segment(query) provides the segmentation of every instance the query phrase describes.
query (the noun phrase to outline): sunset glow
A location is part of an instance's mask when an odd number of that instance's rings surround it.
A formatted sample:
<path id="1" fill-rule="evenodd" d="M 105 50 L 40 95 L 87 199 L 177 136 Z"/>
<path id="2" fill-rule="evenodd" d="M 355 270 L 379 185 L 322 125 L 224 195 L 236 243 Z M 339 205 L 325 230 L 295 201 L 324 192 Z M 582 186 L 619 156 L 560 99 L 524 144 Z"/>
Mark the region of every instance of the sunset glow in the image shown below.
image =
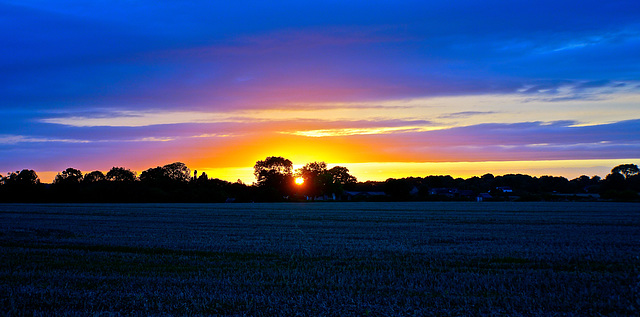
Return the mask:
<path id="1" fill-rule="evenodd" d="M 281 4 L 195 1 L 177 4 L 140 1 L 134 3 L 69 1 L 25 1 L 0 1 L 0 25 L 7 31 L 0 35 L 1 102 L 0 173 L 33 168 L 45 183 L 69 166 L 86 172 L 124 166 L 137 171 L 178 161 L 212 177 L 248 183 L 255 181 L 252 165 L 269 156 L 283 156 L 297 165 L 318 161 L 347 167 L 360 181 L 439 174 L 468 177 L 489 172 L 576 177 L 583 174 L 605 176 L 612 167 L 624 163 L 640 164 L 640 26 L 638 1 L 616 1 L 605 6 L 595 1 L 542 1 L 532 5 L 518 2 L 458 1 L 313 3 L 286 1 Z"/>
<path id="2" fill-rule="evenodd" d="M 298 178 L 295 178 L 295 183 L 298 185 L 302 185 L 304 182 L 304 178 L 300 177 L 296 177 Z"/>

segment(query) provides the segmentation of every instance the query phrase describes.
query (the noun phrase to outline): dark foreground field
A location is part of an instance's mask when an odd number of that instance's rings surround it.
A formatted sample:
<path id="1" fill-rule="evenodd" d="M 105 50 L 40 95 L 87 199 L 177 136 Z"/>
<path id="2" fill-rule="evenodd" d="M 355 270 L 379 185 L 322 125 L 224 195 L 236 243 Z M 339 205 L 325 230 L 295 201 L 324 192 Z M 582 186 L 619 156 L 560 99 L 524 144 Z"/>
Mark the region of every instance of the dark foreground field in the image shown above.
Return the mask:
<path id="1" fill-rule="evenodd" d="M 80 315 L 258 315 L 401 316 L 496 315 L 521 316 L 540 315 L 611 316 L 640 315 L 640 204 L 586 203 L 338 203 L 290 204 L 248 204 L 30 205 L 0 205 L 0 313 L 11 316 L 30 315 Z"/>

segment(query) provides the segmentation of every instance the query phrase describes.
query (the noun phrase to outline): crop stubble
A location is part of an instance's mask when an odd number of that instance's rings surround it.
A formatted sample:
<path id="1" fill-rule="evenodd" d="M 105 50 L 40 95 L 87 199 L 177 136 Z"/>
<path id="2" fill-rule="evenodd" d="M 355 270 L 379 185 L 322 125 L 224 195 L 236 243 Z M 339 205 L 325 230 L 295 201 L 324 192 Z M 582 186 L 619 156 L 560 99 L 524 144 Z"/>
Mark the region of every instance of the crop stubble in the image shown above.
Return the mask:
<path id="1" fill-rule="evenodd" d="M 289 315 L 372 315 L 376 316 L 411 315 L 638 315 L 640 307 L 640 204 L 600 203 L 294 203 L 286 204 L 147 204 L 45 205 L 0 204 L 0 306 L 4 315 Z"/>

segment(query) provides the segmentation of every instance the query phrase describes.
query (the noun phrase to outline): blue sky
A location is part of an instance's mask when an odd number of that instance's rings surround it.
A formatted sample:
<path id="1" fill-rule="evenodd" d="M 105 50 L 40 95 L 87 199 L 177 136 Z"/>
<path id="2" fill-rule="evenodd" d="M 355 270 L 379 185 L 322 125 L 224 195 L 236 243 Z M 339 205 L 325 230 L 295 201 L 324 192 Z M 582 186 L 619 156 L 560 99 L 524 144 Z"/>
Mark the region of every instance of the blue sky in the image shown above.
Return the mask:
<path id="1" fill-rule="evenodd" d="M 0 95 L 0 114 L 4 119 L 0 129 L 0 172 L 29 168 L 41 172 L 56 172 L 71 166 L 87 171 L 125 166 L 138 171 L 178 160 L 222 178 L 250 178 L 245 169 L 268 155 L 284 155 L 300 165 L 317 159 L 358 169 L 358 164 L 386 163 L 387 169 L 381 175 L 367 174 L 365 178 L 402 177 L 405 169 L 394 174 L 393 163 L 415 163 L 414 176 L 423 176 L 425 163 L 506 162 L 556 162 L 552 172 L 575 176 L 578 167 L 601 174 L 620 162 L 640 161 L 640 3 L 636 1 L 328 1 L 321 2 L 283 1 L 25 1 L 0 1 Z"/>

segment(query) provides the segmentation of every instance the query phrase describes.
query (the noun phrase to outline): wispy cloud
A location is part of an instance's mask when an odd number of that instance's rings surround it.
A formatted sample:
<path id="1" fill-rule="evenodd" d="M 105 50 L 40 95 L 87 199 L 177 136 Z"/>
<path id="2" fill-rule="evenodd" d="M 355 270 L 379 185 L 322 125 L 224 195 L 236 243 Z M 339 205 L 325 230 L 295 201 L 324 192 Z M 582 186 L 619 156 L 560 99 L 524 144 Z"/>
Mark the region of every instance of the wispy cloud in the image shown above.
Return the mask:
<path id="1" fill-rule="evenodd" d="M 107 115 L 102 115 L 97 117 L 87 116 L 78 116 L 58 117 L 41 119 L 40 121 L 44 123 L 55 124 L 77 127 L 142 127 L 156 125 L 178 124 L 189 123 L 204 123 L 231 122 L 235 121 L 228 114 L 216 112 L 178 111 L 114 111 Z"/>
<path id="2" fill-rule="evenodd" d="M 381 127 L 379 128 L 352 128 L 330 129 L 307 130 L 287 132 L 282 132 L 280 133 L 311 137 L 333 137 L 357 135 L 370 135 L 385 134 L 398 133 L 417 132 L 430 130 L 429 128 L 421 127 Z"/>
<path id="3" fill-rule="evenodd" d="M 166 136 L 162 137 L 152 136 L 124 139 L 96 139 L 92 140 L 80 139 L 71 139 L 53 138 L 35 137 L 19 135 L 0 135 L 0 144 L 9 145 L 23 143 L 58 143 L 81 144 L 87 144 L 91 143 L 95 144 L 104 143 L 111 143 L 116 144 L 120 143 L 143 142 L 149 143 L 150 142 L 166 142 L 197 138 L 226 138 L 231 136 L 231 134 L 226 134 L 211 133 L 205 134 L 183 136 Z"/>
<path id="4" fill-rule="evenodd" d="M 63 139 L 40 137 L 34 137 L 19 135 L 0 135 L 0 144 L 6 144 L 31 143 L 89 143 L 92 142 L 87 140 L 69 139 Z"/>
<path id="5" fill-rule="evenodd" d="M 636 81 L 616 81 L 604 80 L 582 81 L 570 81 L 562 80 L 557 81 L 527 85 L 518 89 L 518 93 L 529 96 L 525 101 L 527 102 L 536 100 L 548 102 L 558 102 L 574 100 L 606 100 L 620 94 L 638 94 L 637 89 L 633 87 Z"/>
<path id="6" fill-rule="evenodd" d="M 444 114 L 439 116 L 439 118 L 445 118 L 449 119 L 454 118 L 467 118 L 472 116 L 485 115 L 497 113 L 494 111 L 462 111 L 464 112 L 459 112 Z"/>
<path id="7" fill-rule="evenodd" d="M 622 30 L 615 32 L 601 32 L 581 35 L 580 37 L 566 40 L 537 50 L 540 53 L 547 53 L 560 52 L 570 50 L 575 50 L 600 45 L 605 45 L 614 42 L 620 42 L 640 40 L 640 32 L 637 30 Z"/>

